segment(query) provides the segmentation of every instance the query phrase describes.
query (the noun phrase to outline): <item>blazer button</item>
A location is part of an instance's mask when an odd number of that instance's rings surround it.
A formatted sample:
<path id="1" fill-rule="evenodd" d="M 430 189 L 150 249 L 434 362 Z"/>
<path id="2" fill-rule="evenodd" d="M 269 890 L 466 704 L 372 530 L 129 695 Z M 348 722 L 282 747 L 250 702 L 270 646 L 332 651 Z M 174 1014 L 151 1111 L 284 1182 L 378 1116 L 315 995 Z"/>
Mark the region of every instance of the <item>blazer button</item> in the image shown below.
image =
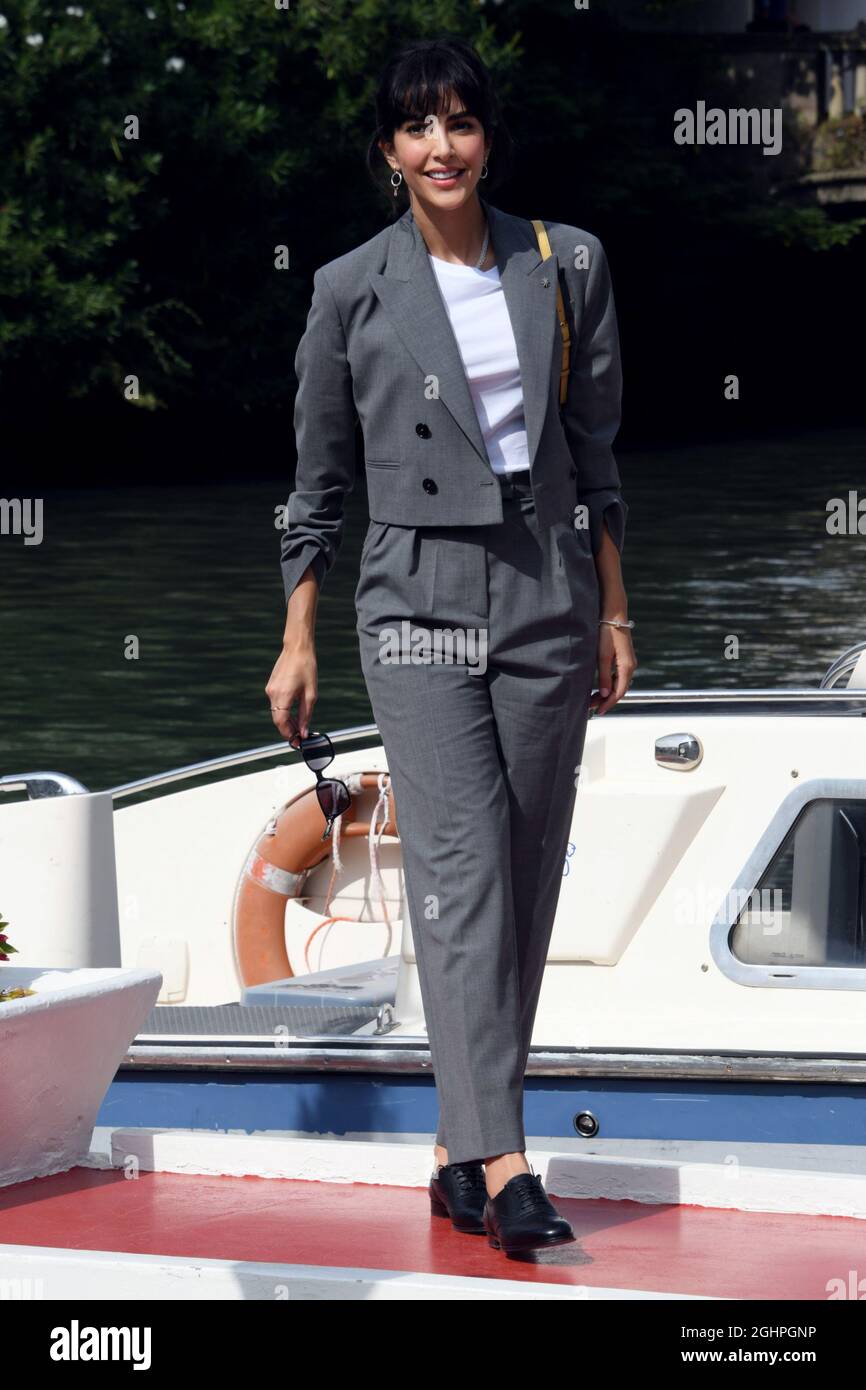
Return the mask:
<path id="1" fill-rule="evenodd" d="M 577 475 L 576 469 L 572 466 L 570 469 L 570 477 L 574 479 Z"/>
<path id="2" fill-rule="evenodd" d="M 416 425 L 416 434 L 422 438 L 427 438 L 431 437 L 431 431 L 429 427 L 426 423 L 420 422 Z"/>
<path id="3" fill-rule="evenodd" d="M 423 489 L 429 494 L 434 494 L 438 492 L 438 488 L 436 482 L 430 478 L 425 478 L 422 482 Z"/>

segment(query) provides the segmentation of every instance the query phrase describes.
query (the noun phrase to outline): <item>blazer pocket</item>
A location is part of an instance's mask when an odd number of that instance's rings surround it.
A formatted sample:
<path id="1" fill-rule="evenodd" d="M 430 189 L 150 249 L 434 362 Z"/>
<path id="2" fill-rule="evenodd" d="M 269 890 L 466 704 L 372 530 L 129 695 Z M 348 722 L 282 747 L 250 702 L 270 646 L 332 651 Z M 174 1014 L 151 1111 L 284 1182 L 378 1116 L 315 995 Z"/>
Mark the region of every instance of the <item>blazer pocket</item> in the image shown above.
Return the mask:
<path id="1" fill-rule="evenodd" d="M 368 467 L 387 468 L 396 468 L 400 466 L 401 461 L 398 459 L 380 458 L 366 457 L 365 463 Z"/>

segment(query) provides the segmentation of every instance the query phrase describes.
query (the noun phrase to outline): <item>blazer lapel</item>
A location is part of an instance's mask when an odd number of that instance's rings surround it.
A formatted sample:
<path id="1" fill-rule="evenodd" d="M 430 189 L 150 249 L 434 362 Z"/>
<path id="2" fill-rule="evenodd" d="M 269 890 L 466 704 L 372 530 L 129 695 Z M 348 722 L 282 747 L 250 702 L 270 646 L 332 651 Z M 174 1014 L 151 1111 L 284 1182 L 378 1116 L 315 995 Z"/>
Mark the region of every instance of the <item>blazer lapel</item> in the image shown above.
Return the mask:
<path id="1" fill-rule="evenodd" d="M 384 274 L 370 273 L 371 284 L 396 333 L 426 376 L 437 377 L 439 397 L 483 461 L 490 466 L 459 349 L 423 237 L 409 208 L 394 225 Z M 556 309 L 556 256 L 543 262 L 531 228 L 528 234 L 518 219 L 492 206 L 482 197 L 514 335 L 521 374 L 530 466 L 534 460 L 546 416 L 553 347 L 558 331 Z"/>

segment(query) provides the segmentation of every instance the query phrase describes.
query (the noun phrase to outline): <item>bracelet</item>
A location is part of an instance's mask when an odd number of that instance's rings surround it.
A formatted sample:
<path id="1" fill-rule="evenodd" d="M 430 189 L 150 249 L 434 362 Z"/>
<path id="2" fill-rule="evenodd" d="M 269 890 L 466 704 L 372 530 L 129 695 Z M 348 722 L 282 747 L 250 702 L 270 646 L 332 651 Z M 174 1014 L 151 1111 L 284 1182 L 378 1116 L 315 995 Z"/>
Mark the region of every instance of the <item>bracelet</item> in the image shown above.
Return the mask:
<path id="1" fill-rule="evenodd" d="M 634 620 L 629 620 L 624 622 L 616 620 L 599 619 L 599 625 L 602 623 L 606 623 L 617 628 L 622 628 L 631 629 L 635 627 L 635 623 Z"/>

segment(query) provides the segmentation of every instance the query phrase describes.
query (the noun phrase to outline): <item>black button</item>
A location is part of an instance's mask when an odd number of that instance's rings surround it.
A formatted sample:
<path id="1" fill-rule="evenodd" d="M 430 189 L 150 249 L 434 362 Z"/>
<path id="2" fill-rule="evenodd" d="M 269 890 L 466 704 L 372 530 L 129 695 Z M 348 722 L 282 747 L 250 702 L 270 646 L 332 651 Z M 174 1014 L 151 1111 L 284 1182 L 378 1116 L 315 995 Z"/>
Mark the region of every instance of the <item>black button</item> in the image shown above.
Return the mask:
<path id="1" fill-rule="evenodd" d="M 570 473 L 571 478 L 575 478 L 577 475 L 576 468 L 572 467 L 571 466 Z"/>
<path id="2" fill-rule="evenodd" d="M 416 425 L 416 432 L 420 437 L 425 438 L 431 437 L 431 431 L 429 427 L 426 423 L 420 422 Z"/>
<path id="3" fill-rule="evenodd" d="M 438 492 L 438 487 L 434 480 L 430 478 L 425 478 L 422 482 L 423 489 L 430 494 L 434 494 Z"/>

